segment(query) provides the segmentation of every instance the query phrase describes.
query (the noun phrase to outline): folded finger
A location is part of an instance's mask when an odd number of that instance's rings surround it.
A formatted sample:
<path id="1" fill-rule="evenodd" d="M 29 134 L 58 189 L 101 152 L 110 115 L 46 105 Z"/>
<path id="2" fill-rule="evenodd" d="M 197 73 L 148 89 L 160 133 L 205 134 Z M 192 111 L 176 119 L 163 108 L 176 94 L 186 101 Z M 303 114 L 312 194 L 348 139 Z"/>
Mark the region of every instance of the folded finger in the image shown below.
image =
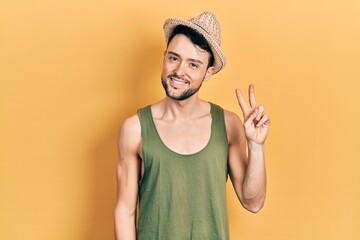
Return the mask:
<path id="1" fill-rule="evenodd" d="M 254 109 L 253 111 L 245 121 L 244 125 L 245 127 L 249 127 L 254 124 L 254 121 L 257 115 L 258 111 L 258 109 Z"/>
<path id="2" fill-rule="evenodd" d="M 258 112 L 255 119 L 257 120 L 255 121 L 259 121 L 263 115 L 264 113 L 264 109 L 265 111 L 264 106 L 260 105 L 258 108 Z"/>
<path id="3" fill-rule="evenodd" d="M 268 115 L 263 115 L 259 121 L 257 122 L 256 127 L 259 127 L 263 125 L 269 125 L 270 123 L 270 119 Z"/>

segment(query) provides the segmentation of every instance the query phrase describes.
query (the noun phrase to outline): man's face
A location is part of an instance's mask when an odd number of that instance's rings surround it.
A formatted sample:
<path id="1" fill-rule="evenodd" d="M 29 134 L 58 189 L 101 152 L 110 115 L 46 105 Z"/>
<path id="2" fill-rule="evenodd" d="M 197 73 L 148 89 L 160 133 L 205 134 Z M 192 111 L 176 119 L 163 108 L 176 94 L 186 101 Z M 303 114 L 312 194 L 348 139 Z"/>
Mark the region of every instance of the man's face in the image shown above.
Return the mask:
<path id="1" fill-rule="evenodd" d="M 161 74 L 162 84 L 168 97 L 177 100 L 184 100 L 194 95 L 200 88 L 204 80 L 208 80 L 211 76 L 213 71 L 213 67 L 207 68 L 210 54 L 192 43 L 185 35 L 178 34 L 170 42 L 164 55 L 162 75 Z"/>

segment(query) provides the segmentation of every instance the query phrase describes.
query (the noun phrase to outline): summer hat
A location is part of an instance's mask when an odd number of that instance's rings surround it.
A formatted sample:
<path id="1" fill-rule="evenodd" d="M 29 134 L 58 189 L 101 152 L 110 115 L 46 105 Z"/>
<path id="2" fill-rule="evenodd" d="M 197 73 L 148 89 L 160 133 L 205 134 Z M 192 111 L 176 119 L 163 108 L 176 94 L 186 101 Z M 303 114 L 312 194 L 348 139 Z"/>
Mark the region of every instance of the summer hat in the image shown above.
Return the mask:
<path id="1" fill-rule="evenodd" d="M 170 18 L 165 21 L 164 27 L 165 37 L 167 42 L 172 32 L 175 27 L 179 25 L 183 25 L 191 28 L 195 30 L 205 37 L 205 38 L 209 44 L 214 56 L 214 74 L 218 72 L 225 67 L 226 63 L 226 58 L 220 47 L 221 43 L 221 31 L 219 23 L 216 18 L 214 14 L 208 11 L 207 11 L 196 17 L 192 18 L 188 20 L 183 20 L 174 18 Z"/>

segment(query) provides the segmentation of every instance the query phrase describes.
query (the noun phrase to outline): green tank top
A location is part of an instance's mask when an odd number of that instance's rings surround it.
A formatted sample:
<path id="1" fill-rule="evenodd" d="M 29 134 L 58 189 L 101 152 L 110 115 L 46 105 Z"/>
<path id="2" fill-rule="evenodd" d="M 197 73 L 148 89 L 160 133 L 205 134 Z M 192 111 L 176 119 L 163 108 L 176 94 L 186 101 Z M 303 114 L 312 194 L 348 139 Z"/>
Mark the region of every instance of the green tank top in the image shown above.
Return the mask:
<path id="1" fill-rule="evenodd" d="M 169 149 L 162 141 L 157 131 L 153 120 L 150 106 L 140 109 L 138 113 L 141 125 L 142 139 L 142 150 L 144 165 L 144 174 L 139 184 L 139 213 L 137 235 L 137 240 L 225 240 L 229 239 L 228 221 L 226 201 L 226 184 L 228 173 L 228 146 L 223 109 L 214 104 L 210 103 L 212 120 L 211 127 L 211 133 L 209 141 L 205 147 L 197 153 L 185 155 L 177 153 Z"/>

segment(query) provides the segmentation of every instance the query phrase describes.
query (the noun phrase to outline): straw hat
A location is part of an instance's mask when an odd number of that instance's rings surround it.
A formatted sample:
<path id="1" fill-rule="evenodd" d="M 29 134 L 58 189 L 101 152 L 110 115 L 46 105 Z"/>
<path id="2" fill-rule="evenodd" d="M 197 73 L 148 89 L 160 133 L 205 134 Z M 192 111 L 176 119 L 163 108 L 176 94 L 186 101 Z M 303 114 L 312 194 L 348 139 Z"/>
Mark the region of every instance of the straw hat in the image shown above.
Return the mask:
<path id="1" fill-rule="evenodd" d="M 209 44 L 214 56 L 214 74 L 220 71 L 226 64 L 226 58 L 224 54 L 220 48 L 221 42 L 221 31 L 219 23 L 216 18 L 214 14 L 208 11 L 207 11 L 196 17 L 192 18 L 188 20 L 184 20 L 172 18 L 166 20 L 164 26 L 165 37 L 167 42 L 173 30 L 177 25 L 183 25 L 191 28 L 195 30 L 205 37 L 205 38 Z"/>

